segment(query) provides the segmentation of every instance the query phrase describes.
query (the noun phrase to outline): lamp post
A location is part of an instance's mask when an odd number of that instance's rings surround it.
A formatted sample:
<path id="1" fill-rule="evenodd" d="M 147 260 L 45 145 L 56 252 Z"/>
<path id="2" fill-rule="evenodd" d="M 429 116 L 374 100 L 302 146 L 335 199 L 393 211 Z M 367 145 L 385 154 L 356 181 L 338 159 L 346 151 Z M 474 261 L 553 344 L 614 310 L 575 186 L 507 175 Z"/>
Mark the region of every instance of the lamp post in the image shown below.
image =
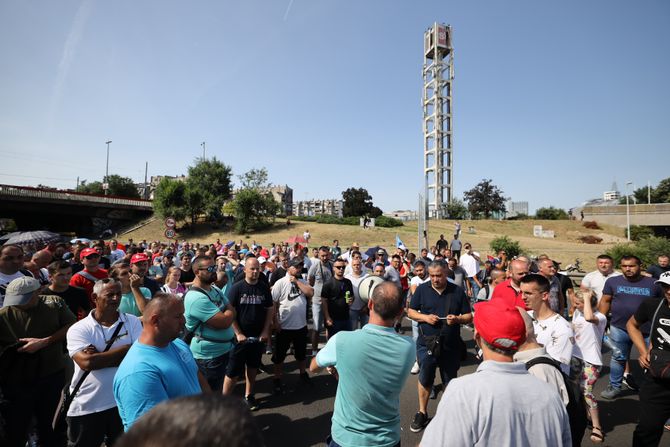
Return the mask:
<path id="1" fill-rule="evenodd" d="M 626 208 L 627 228 L 627 240 L 629 241 L 631 240 L 630 235 L 630 213 L 629 200 L 628 185 L 632 185 L 632 181 L 628 181 L 630 182 L 626 182 Z"/>
<path id="2" fill-rule="evenodd" d="M 204 142 L 202 142 L 201 145 L 203 149 L 203 162 L 206 158 L 206 143 Z"/>
<path id="3" fill-rule="evenodd" d="M 112 142 L 111 140 L 107 141 L 106 142 L 107 147 L 106 162 L 106 171 L 105 178 L 103 183 L 104 193 L 106 196 L 108 193 L 108 176 L 109 156 L 109 147 Z"/>

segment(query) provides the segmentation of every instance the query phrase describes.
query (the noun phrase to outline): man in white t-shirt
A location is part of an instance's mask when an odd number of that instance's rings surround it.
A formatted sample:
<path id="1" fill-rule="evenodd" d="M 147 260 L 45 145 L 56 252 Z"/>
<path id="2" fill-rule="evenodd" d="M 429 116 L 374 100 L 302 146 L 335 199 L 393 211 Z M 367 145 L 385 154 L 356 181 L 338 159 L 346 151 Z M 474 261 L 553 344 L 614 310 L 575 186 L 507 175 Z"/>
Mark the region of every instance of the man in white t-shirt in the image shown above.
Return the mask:
<path id="1" fill-rule="evenodd" d="M 121 296 L 121 284 L 113 279 L 106 279 L 95 282 L 92 295 L 97 306 L 89 315 L 73 325 L 67 333 L 67 349 L 75 364 L 74 373 L 70 387 L 71 394 L 85 371 L 90 371 L 73 400 L 67 413 L 69 446 L 88 446 L 99 445 L 105 440 L 109 446 L 123 433 L 123 426 L 117 407 L 113 392 L 113 380 L 119 365 L 132 345 L 141 335 L 142 327 L 140 320 L 133 315 L 118 312 Z M 109 350 L 104 352 L 107 344 L 114 336 L 114 340 Z M 115 337 L 114 334 L 121 323 L 123 325 Z"/>
<path id="2" fill-rule="evenodd" d="M 479 291 L 483 286 L 477 277 L 477 275 L 480 269 L 480 261 L 479 256 L 474 253 L 470 243 L 465 243 L 463 247 L 464 251 L 459 260 L 459 266 L 465 270 L 467 277 L 465 280 L 469 282 L 473 300 L 477 297 Z"/>
<path id="3" fill-rule="evenodd" d="M 597 270 L 586 274 L 581 283 L 579 288 L 592 290 L 596 295 L 599 303 L 601 298 L 604 285 L 608 278 L 622 275 L 622 273 L 614 271 L 614 265 L 613 258 L 603 253 L 602 255 L 598 256 L 596 260 Z"/>
<path id="4" fill-rule="evenodd" d="M 109 257 L 112 264 L 121 259 L 125 256 L 126 253 L 118 247 L 118 244 L 117 240 L 113 239 L 110 243 L 110 253 Z"/>
<path id="5" fill-rule="evenodd" d="M 351 326 L 352 331 L 358 329 L 360 323 L 360 328 L 362 328 L 369 322 L 369 311 L 366 304 L 361 300 L 359 292 L 359 286 L 362 280 L 370 275 L 364 272 L 363 262 L 360 256 L 355 256 L 348 267 L 351 267 L 351 272 L 345 274 L 345 278 L 349 279 L 352 283 L 354 296 L 352 302 L 349 306 Z"/>
<path id="6" fill-rule="evenodd" d="M 4 245 L 0 250 L 0 308 L 4 301 L 5 292 L 8 285 L 12 280 L 25 276 L 33 276 L 28 270 L 23 269 L 24 259 L 24 254 L 23 250 L 20 246 L 11 244 L 13 245 Z"/>
<path id="7" fill-rule="evenodd" d="M 545 347 L 548 354 L 554 359 L 561 363 L 561 368 L 567 375 L 570 371 L 570 364 L 574 343 L 574 334 L 570 323 L 552 309 L 549 304 L 550 294 L 549 296 L 550 286 L 549 281 L 544 276 L 537 274 L 530 274 L 523 277 L 520 284 L 523 300 L 526 306 L 533 311 L 534 325 L 537 341 Z"/>
<path id="8" fill-rule="evenodd" d="M 289 347 L 293 345 L 294 355 L 299 367 L 301 381 L 307 384 L 311 384 L 306 368 L 307 324 L 306 318 L 307 314 L 307 302 L 314 296 L 314 290 L 301 276 L 303 261 L 301 257 L 296 257 L 290 260 L 286 275 L 277 281 L 272 288 L 272 299 L 274 303 L 274 319 L 273 326 L 276 332 L 276 348 L 272 358 L 274 365 L 274 394 L 281 394 L 283 390 L 281 380 L 284 361 Z"/>

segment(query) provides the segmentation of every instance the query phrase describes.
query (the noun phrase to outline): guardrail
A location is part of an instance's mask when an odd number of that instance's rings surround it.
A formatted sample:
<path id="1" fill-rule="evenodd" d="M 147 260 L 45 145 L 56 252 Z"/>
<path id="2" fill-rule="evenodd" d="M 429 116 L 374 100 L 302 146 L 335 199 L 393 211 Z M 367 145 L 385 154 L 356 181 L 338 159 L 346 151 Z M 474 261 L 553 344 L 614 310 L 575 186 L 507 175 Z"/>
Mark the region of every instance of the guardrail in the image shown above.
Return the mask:
<path id="1" fill-rule="evenodd" d="M 48 190 L 44 189 L 0 184 L 0 197 L 10 197 L 57 200 L 75 202 L 81 202 L 93 204 L 115 205 L 130 206 L 148 209 L 152 209 L 152 201 L 148 200 L 124 198 L 113 196 L 104 196 L 88 194 L 71 191 Z"/>

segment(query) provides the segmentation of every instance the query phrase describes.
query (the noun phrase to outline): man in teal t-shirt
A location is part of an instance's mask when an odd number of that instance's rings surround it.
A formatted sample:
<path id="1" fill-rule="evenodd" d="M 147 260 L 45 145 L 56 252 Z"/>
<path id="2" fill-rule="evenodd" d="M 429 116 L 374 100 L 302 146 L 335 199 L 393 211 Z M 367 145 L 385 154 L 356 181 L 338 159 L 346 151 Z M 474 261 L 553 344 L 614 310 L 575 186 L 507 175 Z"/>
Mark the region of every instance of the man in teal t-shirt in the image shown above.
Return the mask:
<path id="1" fill-rule="evenodd" d="M 235 335 L 231 326 L 235 316 L 235 312 L 222 291 L 212 284 L 217 278 L 215 260 L 208 256 L 199 256 L 193 260 L 192 265 L 195 278 L 191 288 L 184 297 L 185 314 L 187 331 L 194 332 L 190 347 L 199 369 L 207 380 L 213 391 L 222 391 L 224 378 Z"/>
<path id="2" fill-rule="evenodd" d="M 369 324 L 354 332 L 340 332 L 333 336 L 313 360 L 310 368 L 313 373 L 325 368 L 339 379 L 328 447 L 358 447 L 365 446 L 388 447 L 400 445 L 400 433 L 399 395 L 414 363 L 416 353 L 412 339 L 395 333 L 394 324 L 403 312 L 399 289 L 390 281 L 376 286 L 367 304 L 370 311 Z"/>
<path id="3" fill-rule="evenodd" d="M 198 368 L 188 347 L 183 341 L 177 338 L 184 325 L 184 309 L 182 301 L 175 296 L 159 293 L 147 305 L 144 312 L 144 325 L 141 336 L 131 347 L 121 363 L 114 377 L 113 390 L 119 413 L 126 431 L 140 417 L 162 401 L 188 395 L 199 394 L 204 390 L 208 391 L 209 386 L 203 377 L 198 373 Z"/>

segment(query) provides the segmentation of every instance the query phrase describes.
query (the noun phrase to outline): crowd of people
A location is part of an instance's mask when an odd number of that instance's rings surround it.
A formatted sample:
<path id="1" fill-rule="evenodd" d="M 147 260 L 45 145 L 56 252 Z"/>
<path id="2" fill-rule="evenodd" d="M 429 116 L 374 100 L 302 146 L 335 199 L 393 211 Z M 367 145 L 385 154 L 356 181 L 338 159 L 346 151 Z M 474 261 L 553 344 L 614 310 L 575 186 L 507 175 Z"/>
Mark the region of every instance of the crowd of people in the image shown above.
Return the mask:
<path id="1" fill-rule="evenodd" d="M 627 390 L 640 391 L 640 414 L 632 445 L 658 445 L 670 415 L 670 304 L 670 264 L 667 255 L 643 272 L 641 260 L 630 254 L 621 258 L 616 272 L 613 258 L 602 254 L 578 287 L 558 271 L 559 264 L 547 256 L 508 258 L 504 250 L 485 258 L 461 238 L 458 222 L 450 243 L 441 235 L 435 244 L 416 255 L 400 246 L 390 252 L 382 248 L 362 251 L 359 244 L 310 247 L 305 243 L 246 244 L 241 240 L 208 244 L 104 241 L 51 244 L 45 247 L 2 246 L 0 253 L 0 383 L 0 445 L 23 446 L 30 437 L 39 445 L 98 446 L 102 444 L 134 445 L 127 439 L 164 439 L 147 428 L 170 417 L 166 409 L 182 402 L 199 411 L 223 412 L 240 407 L 232 399 L 241 380 L 247 410 L 254 411 L 262 405 L 255 397 L 256 377 L 262 367 L 273 376 L 273 393 L 286 393 L 282 368 L 289 353 L 297 361 L 300 387 L 314 387 L 310 374 L 324 369 L 339 379 L 328 446 L 395 446 L 400 444 L 399 396 L 409 374 L 418 374 L 418 407 L 409 427 L 412 432 L 425 431 L 421 445 L 579 445 L 588 423 L 592 442 L 601 444 L 605 438 L 594 387 L 603 368 L 603 343 L 612 350 L 608 387 L 599 396 L 611 401 Z M 461 333 L 462 326 L 472 327 L 480 363 L 476 374 L 457 377 L 461 363 L 468 355 Z M 634 344 L 646 378 L 639 387 L 630 370 L 629 355 Z M 237 445 L 258 445 L 258 432 L 242 437 L 235 433 Z M 239 422 L 245 433 L 256 430 L 246 409 Z M 442 399 L 431 422 L 427 404 L 442 392 Z M 402 335 L 405 316 L 412 322 L 412 339 Z M 270 354 L 273 368 L 263 367 L 263 354 Z M 219 402 L 205 396 L 224 395 Z"/>

